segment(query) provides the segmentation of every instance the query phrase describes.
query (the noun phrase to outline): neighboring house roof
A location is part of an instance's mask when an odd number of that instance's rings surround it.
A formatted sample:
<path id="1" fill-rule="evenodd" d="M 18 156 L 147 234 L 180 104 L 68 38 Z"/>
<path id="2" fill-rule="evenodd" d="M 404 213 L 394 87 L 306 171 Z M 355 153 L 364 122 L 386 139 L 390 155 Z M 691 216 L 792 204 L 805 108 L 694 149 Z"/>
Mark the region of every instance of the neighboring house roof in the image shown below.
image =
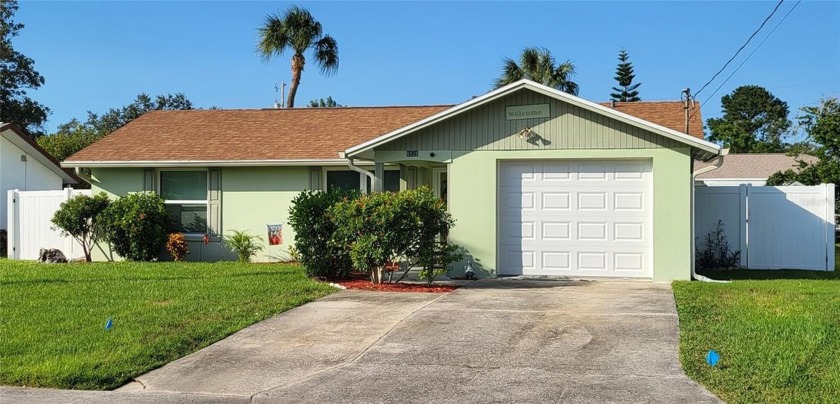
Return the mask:
<path id="1" fill-rule="evenodd" d="M 701 180 L 708 179 L 766 179 L 773 174 L 779 171 L 785 171 L 789 169 L 797 169 L 799 165 L 796 160 L 803 160 L 809 163 L 813 163 L 817 161 L 817 157 L 802 154 L 797 156 L 790 156 L 780 153 L 768 153 L 766 154 L 754 153 L 748 154 L 729 154 L 724 157 L 722 166 L 715 170 L 699 175 L 697 178 Z M 713 165 L 713 162 L 703 163 L 705 162 L 695 161 L 695 170 Z"/>
<path id="2" fill-rule="evenodd" d="M 28 154 L 34 157 L 37 161 L 62 178 L 62 181 L 66 184 L 79 184 L 81 181 L 77 176 L 62 169 L 59 162 L 45 150 L 41 147 L 21 128 L 17 124 L 0 122 L 0 135 Z"/>
<path id="3" fill-rule="evenodd" d="M 523 88 L 528 88 L 680 141 L 704 150 L 701 157 L 716 155 L 719 149 L 717 145 L 702 140 L 702 124 L 698 105 L 692 120 L 692 133 L 699 133 L 700 139 L 680 133 L 684 126 L 684 112 L 681 102 L 655 102 L 617 103 L 614 109 L 609 102 L 599 105 L 532 82 L 520 81 L 458 105 L 386 107 L 355 107 L 286 109 L 155 111 L 147 113 L 65 160 L 64 167 L 87 167 L 152 166 L 169 164 L 186 166 L 221 165 L 344 164 L 338 153 L 357 149 L 397 132 L 405 135 L 419 124 L 425 125 L 432 118 L 443 118 Z"/>
<path id="4" fill-rule="evenodd" d="M 147 164 L 162 162 L 193 162 L 198 165 L 213 162 L 238 162 L 243 165 L 250 161 L 268 164 L 316 162 L 319 160 L 339 160 L 338 152 L 375 136 L 409 124 L 449 108 L 449 106 L 417 106 L 413 107 L 360 107 L 236 110 L 153 111 L 145 114 L 65 160 L 65 166 L 103 166 L 102 162 Z"/>
<path id="5" fill-rule="evenodd" d="M 611 102 L 598 104 L 650 122 L 660 125 L 678 132 L 685 133 L 685 114 L 684 103 L 681 101 L 644 101 L 640 102 L 616 102 L 613 108 Z M 695 102 L 690 111 L 689 126 L 689 130 L 688 134 L 697 138 L 704 139 L 703 124 L 699 102 Z"/>
<path id="6" fill-rule="evenodd" d="M 624 123 L 671 139 L 691 147 L 695 158 L 702 160 L 708 160 L 719 154 L 721 149 L 718 145 L 664 126 L 629 115 L 616 109 L 606 107 L 541 84 L 528 80 L 519 80 L 441 112 L 422 120 L 347 149 L 344 154 L 352 157 L 373 149 L 378 146 L 388 142 L 405 136 L 454 116 L 486 104 L 520 90 L 527 89 L 566 102 L 570 104 L 617 120 Z"/>

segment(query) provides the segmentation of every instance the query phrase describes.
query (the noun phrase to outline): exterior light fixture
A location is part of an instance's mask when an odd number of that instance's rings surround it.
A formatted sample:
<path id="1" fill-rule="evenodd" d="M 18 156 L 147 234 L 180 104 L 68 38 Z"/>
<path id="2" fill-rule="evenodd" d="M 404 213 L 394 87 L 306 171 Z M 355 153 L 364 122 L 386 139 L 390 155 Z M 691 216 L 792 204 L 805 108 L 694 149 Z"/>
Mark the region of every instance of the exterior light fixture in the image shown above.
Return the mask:
<path id="1" fill-rule="evenodd" d="M 538 137 L 538 134 L 528 127 L 527 127 L 518 132 L 519 137 L 523 139 L 530 140 Z"/>

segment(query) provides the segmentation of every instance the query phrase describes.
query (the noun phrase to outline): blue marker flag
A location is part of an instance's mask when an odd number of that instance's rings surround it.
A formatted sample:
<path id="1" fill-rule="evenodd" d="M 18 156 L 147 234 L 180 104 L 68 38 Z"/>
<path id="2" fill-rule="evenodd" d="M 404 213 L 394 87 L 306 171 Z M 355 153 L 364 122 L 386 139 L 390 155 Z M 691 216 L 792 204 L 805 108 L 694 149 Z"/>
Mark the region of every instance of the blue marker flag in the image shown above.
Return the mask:
<path id="1" fill-rule="evenodd" d="M 720 355 L 715 350 L 711 350 L 707 353 L 706 357 L 706 361 L 708 365 L 712 366 L 716 366 L 718 363 L 720 359 Z"/>
<path id="2" fill-rule="evenodd" d="M 107 331 L 108 331 L 113 327 L 113 323 L 112 318 L 109 317 L 105 325 L 104 329 Z"/>

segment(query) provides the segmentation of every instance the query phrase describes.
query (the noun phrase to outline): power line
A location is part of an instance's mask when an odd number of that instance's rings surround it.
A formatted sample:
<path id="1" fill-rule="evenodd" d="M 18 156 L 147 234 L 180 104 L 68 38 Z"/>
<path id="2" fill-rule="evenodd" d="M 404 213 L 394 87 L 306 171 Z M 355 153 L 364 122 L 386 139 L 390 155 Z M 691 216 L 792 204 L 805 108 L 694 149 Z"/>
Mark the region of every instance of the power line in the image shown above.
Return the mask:
<path id="1" fill-rule="evenodd" d="M 784 1 L 785 0 L 780 0 L 773 10 L 764 20 L 758 28 L 752 34 L 747 40 L 736 52 L 711 79 L 702 86 L 701 89 L 694 94 L 695 97 L 701 93 L 738 55 L 749 43 L 757 34 L 764 26 L 768 20 L 772 17 L 779 8 Z"/>
<path id="2" fill-rule="evenodd" d="M 703 105 L 711 99 L 740 69 L 750 58 L 787 18 L 801 2 L 803 0 L 799 0 L 784 16 L 767 35 L 756 47 L 738 66 L 715 90 L 701 105 Z"/>

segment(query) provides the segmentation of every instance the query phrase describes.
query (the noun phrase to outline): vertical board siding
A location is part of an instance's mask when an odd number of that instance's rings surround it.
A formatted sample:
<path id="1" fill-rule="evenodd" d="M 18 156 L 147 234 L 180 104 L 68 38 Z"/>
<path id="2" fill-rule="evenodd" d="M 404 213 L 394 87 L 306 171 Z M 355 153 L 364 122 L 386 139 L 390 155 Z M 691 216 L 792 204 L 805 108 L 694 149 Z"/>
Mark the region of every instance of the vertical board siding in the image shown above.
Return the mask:
<path id="1" fill-rule="evenodd" d="M 412 134 L 380 146 L 376 150 L 387 151 L 416 150 L 455 150 L 459 151 L 589 149 L 638 149 L 679 147 L 677 142 L 591 111 L 527 90 L 521 90 L 506 97 L 445 120 Z M 505 120 L 505 110 L 506 106 L 529 105 L 533 104 L 550 104 L 551 117 L 546 119 Z M 518 132 L 529 126 L 543 139 L 535 144 L 519 138 Z"/>

